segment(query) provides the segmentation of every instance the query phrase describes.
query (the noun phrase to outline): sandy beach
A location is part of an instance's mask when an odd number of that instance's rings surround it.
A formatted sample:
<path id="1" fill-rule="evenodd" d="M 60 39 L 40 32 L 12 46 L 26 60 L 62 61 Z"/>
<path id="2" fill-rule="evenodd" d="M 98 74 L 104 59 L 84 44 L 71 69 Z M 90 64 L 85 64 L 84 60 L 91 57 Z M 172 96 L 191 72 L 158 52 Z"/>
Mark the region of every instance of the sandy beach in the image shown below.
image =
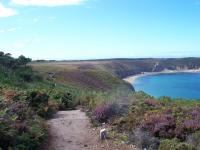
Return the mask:
<path id="1" fill-rule="evenodd" d="M 192 69 L 190 70 L 164 70 L 160 72 L 144 72 L 140 74 L 138 74 L 131 76 L 128 77 L 123 79 L 125 81 L 131 83 L 129 84 L 133 84 L 136 80 L 137 79 L 144 76 L 152 75 L 163 74 L 178 73 L 200 73 L 200 69 Z"/>

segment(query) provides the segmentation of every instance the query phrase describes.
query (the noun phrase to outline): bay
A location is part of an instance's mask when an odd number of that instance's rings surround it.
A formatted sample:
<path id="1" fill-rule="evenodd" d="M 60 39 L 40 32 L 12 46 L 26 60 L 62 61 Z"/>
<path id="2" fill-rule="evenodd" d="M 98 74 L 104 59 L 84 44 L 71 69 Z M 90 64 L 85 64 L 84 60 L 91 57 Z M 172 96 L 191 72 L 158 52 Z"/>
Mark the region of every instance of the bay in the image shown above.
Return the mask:
<path id="1" fill-rule="evenodd" d="M 196 99 L 200 99 L 200 73 L 170 73 L 168 74 L 158 74 L 152 75 L 142 76 L 138 78 L 134 81 L 133 85 L 136 91 L 143 91 L 146 93 L 155 97 L 168 96 L 173 98 L 177 98 Z"/>

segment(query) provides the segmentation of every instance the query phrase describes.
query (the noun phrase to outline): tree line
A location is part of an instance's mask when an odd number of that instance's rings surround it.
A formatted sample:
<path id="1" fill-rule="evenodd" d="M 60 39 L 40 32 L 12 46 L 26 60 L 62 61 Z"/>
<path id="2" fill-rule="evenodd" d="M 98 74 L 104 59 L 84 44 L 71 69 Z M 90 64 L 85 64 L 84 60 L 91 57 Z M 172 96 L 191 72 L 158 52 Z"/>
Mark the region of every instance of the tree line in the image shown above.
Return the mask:
<path id="1" fill-rule="evenodd" d="M 4 67 L 11 69 L 15 69 L 21 66 L 25 66 L 26 68 L 26 65 L 32 61 L 31 59 L 26 57 L 22 55 L 17 58 L 11 57 L 13 56 L 9 53 L 5 53 L 1 51 L 0 52 L 0 64 L 3 68 Z"/>

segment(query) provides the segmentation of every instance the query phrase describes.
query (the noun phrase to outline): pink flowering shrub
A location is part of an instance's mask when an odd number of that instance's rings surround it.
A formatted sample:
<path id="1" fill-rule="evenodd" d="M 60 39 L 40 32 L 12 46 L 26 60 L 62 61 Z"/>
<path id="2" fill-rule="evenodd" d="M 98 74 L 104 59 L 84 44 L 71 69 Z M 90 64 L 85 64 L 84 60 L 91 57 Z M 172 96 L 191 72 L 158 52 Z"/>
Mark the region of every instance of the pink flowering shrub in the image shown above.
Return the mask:
<path id="1" fill-rule="evenodd" d="M 159 105 L 159 102 L 155 100 L 151 99 L 147 99 L 149 100 L 145 100 L 144 103 L 149 106 L 155 107 L 155 106 Z"/>
<path id="2" fill-rule="evenodd" d="M 102 123 L 105 122 L 106 122 L 115 115 L 117 114 L 117 108 L 118 108 L 116 104 L 102 104 L 100 105 L 99 105 L 94 109 L 93 114 L 94 119 Z"/>
<path id="3" fill-rule="evenodd" d="M 170 138 L 175 136 L 174 131 L 176 127 L 176 123 L 174 118 L 172 116 L 160 113 L 147 113 L 145 116 L 144 120 L 141 125 L 142 129 L 145 130 L 146 130 L 153 134 L 154 136 L 159 137 L 166 138 Z"/>
<path id="4" fill-rule="evenodd" d="M 183 124 L 185 129 L 192 132 L 200 129 L 200 120 L 199 120 L 187 119 L 189 120 L 185 120 Z"/>
<path id="5" fill-rule="evenodd" d="M 200 108 L 194 108 L 193 110 L 192 108 L 190 115 L 191 113 L 192 117 L 194 117 L 199 120 L 200 120 Z"/>

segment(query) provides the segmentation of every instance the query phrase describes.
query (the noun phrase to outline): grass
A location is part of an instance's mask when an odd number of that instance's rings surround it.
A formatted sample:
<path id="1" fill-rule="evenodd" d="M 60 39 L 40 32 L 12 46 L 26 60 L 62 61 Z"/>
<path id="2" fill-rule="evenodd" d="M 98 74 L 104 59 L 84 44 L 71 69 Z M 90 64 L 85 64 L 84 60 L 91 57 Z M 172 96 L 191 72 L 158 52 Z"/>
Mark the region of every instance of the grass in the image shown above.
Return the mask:
<path id="1" fill-rule="evenodd" d="M 85 88 L 91 90 L 95 90 L 108 91 L 119 88 L 124 88 L 124 90 L 132 90 L 130 85 L 124 81 L 123 81 L 118 77 L 112 73 L 111 72 L 110 70 L 106 69 L 105 65 L 104 63 L 100 64 L 87 63 L 83 64 L 75 63 L 48 63 L 32 64 L 34 70 L 43 76 L 47 78 L 49 73 L 54 73 L 55 75 L 55 79 L 54 77 L 55 82 L 62 83 L 69 85 L 75 86 L 78 88 Z"/>

